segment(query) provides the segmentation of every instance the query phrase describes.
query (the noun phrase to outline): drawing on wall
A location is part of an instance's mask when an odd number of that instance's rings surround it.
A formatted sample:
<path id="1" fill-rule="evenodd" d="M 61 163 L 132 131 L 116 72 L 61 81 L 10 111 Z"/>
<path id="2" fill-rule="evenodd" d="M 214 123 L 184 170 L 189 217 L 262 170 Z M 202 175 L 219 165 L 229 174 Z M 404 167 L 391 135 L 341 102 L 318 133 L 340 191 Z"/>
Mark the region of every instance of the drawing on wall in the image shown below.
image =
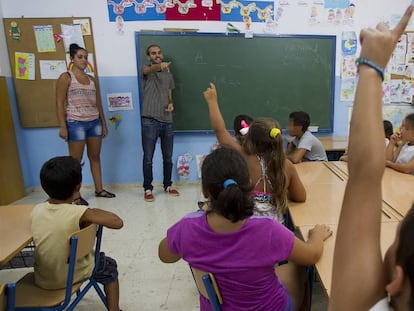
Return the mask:
<path id="1" fill-rule="evenodd" d="M 356 57 L 354 56 L 345 56 L 342 58 L 341 67 L 341 78 L 354 78 L 357 76 L 357 72 Z"/>
<path id="2" fill-rule="evenodd" d="M 190 162 L 192 161 L 193 157 L 191 153 L 189 152 L 188 152 L 183 155 L 178 156 L 177 165 L 177 170 L 179 178 L 179 180 L 188 180 L 190 177 Z"/>
<path id="3" fill-rule="evenodd" d="M 348 78 L 346 79 L 342 79 L 341 83 L 341 87 L 340 100 L 343 101 L 353 101 L 355 96 L 356 86 L 357 79 L 353 78 Z"/>
<path id="4" fill-rule="evenodd" d="M 29 80 L 35 80 L 35 54 L 31 53 L 15 52 L 15 73 L 16 79 Z"/>
<path id="5" fill-rule="evenodd" d="M 107 96 L 108 111 L 127 110 L 133 110 L 132 93 L 128 92 L 126 93 L 108 93 Z"/>
<path id="6" fill-rule="evenodd" d="M 12 21 L 10 24 L 9 35 L 12 39 L 13 41 L 17 42 L 21 41 L 20 40 L 21 33 L 20 30 L 16 21 Z"/>
<path id="7" fill-rule="evenodd" d="M 109 118 L 109 122 L 110 126 L 114 126 L 115 128 L 115 130 L 116 128 L 117 130 L 120 125 L 122 120 L 122 116 L 120 115 L 114 115 Z"/>
<path id="8" fill-rule="evenodd" d="M 245 21 L 248 16 L 252 22 L 263 22 L 273 18 L 274 6 L 274 1 L 264 0 L 257 1 L 245 0 L 150 0 L 107 0 L 109 20 L 113 22 L 117 22 L 117 17 L 121 16 L 123 21 L 152 20 L 192 20 L 215 21 Z"/>
<path id="9" fill-rule="evenodd" d="M 53 28 L 50 24 L 45 26 L 33 26 L 34 33 L 37 47 L 37 51 L 40 53 L 45 52 L 56 52 L 56 48 L 53 33 Z"/>
<path id="10" fill-rule="evenodd" d="M 62 60 L 40 60 L 39 63 L 40 73 L 41 79 L 58 79 L 61 74 L 65 72 L 66 72 L 66 62 Z"/>

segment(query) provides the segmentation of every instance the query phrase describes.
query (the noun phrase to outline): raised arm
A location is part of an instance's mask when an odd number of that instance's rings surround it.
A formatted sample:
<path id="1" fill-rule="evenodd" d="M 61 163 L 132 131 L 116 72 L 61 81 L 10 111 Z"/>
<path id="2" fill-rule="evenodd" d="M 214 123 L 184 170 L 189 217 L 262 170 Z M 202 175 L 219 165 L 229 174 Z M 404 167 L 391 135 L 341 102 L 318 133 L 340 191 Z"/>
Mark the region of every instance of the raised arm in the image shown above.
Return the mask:
<path id="1" fill-rule="evenodd" d="M 375 69 L 365 64 L 359 64 L 359 78 L 350 125 L 349 153 L 349 177 L 346 188 L 339 222 L 334 255 L 331 296 L 329 306 L 329 310 L 368 310 L 377 302 L 386 296 L 385 287 L 386 281 L 380 249 L 380 228 L 382 203 L 381 188 L 381 182 L 385 164 L 385 154 L 382 117 L 382 85 L 381 77 Z M 411 16 L 414 7 L 410 6 L 395 29 L 391 31 L 382 23 L 378 24 L 376 29 L 363 29 L 360 34 L 361 48 L 361 57 L 375 64 L 381 68 L 385 68 L 398 40 L 403 32 Z M 370 156 L 369 161 L 365 161 L 368 153 Z"/>
<path id="2" fill-rule="evenodd" d="M 209 111 L 210 122 L 213 129 L 216 135 L 218 142 L 222 145 L 226 145 L 242 153 L 243 151 L 242 147 L 236 142 L 227 130 L 225 126 L 225 123 L 218 105 L 217 92 L 214 84 L 210 82 L 210 87 L 207 88 L 203 93 L 205 99 L 208 105 Z"/>

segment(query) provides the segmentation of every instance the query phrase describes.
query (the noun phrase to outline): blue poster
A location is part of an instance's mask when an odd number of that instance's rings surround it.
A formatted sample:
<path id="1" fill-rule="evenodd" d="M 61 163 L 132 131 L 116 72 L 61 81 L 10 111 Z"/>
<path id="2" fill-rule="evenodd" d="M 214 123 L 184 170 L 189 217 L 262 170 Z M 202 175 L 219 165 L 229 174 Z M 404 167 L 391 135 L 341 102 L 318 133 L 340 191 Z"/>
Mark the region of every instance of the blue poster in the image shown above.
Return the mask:
<path id="1" fill-rule="evenodd" d="M 342 8 L 344 9 L 349 7 L 350 3 L 350 1 L 348 0 L 325 0 L 324 5 L 325 8 Z"/>

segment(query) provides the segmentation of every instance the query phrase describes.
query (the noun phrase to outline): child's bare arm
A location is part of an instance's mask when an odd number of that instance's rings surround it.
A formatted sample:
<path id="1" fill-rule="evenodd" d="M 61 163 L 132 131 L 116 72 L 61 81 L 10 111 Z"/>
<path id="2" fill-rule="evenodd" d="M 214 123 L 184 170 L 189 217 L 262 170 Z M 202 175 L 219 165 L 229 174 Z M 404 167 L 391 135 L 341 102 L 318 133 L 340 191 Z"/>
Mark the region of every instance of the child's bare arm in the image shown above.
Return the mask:
<path id="1" fill-rule="evenodd" d="M 168 245 L 167 238 L 164 238 L 160 243 L 159 245 L 158 254 L 161 261 L 165 263 L 172 263 L 176 262 L 182 258 L 180 256 L 176 254 L 171 252 L 168 248 Z"/>
<path id="2" fill-rule="evenodd" d="M 240 152 L 243 152 L 243 150 L 239 143 L 236 142 L 227 130 L 225 126 L 225 123 L 220 110 L 217 97 L 217 92 L 214 84 L 210 82 L 210 87 L 206 89 L 203 93 L 205 99 L 208 105 L 209 110 L 209 114 L 211 125 L 215 133 L 219 143 L 222 145 L 226 145 Z"/>
<path id="3" fill-rule="evenodd" d="M 106 227 L 113 229 L 119 229 L 123 227 L 123 220 L 115 214 L 111 212 L 96 208 L 88 208 L 82 216 L 79 221 L 80 225 L 85 224 L 91 224 L 91 223 L 105 226 Z"/>
<path id="4" fill-rule="evenodd" d="M 396 163 L 392 161 L 386 161 L 386 166 L 391 168 L 395 170 L 403 173 L 410 174 L 414 173 L 414 158 L 407 163 Z"/>
<path id="5" fill-rule="evenodd" d="M 386 296 L 385 289 L 385 275 L 380 248 L 380 229 L 382 202 L 381 191 L 381 181 L 385 166 L 385 154 L 382 117 L 382 85 L 381 77 L 375 69 L 368 65 L 360 64 L 359 69 L 359 79 L 350 126 L 349 155 L 349 177 L 346 188 L 339 222 L 336 242 L 335 246 L 331 294 L 329 306 L 329 310 L 368 310 L 377 302 Z M 394 30 L 389 30 L 385 24 L 381 23 L 377 25 L 376 29 L 363 29 L 360 34 L 361 48 L 361 53 L 360 57 L 368 60 L 381 68 L 385 68 L 398 40 L 403 32 L 412 14 L 414 7 L 410 6 L 399 23 Z M 370 160 L 366 160 L 366 153 L 370 153 Z"/>
<path id="6" fill-rule="evenodd" d="M 306 191 L 304 186 L 299 176 L 295 167 L 291 162 L 290 160 L 286 159 L 285 164 L 285 168 L 288 178 L 289 182 L 288 187 L 288 196 L 290 200 L 297 202 L 304 202 L 306 199 Z"/>

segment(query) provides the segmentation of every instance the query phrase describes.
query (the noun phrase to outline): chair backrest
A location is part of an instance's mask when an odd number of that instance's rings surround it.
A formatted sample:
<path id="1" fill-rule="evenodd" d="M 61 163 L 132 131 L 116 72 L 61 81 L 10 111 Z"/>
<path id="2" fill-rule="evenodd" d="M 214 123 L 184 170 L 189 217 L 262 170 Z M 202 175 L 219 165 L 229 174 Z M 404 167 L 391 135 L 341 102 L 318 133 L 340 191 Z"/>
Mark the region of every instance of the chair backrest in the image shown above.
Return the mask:
<path id="1" fill-rule="evenodd" d="M 77 243 L 76 256 L 76 260 L 77 260 L 84 257 L 89 254 L 94 247 L 97 233 L 97 226 L 96 224 L 92 224 L 82 229 L 71 234 L 70 239 L 71 239 L 76 236 L 78 240 Z"/>
<path id="2" fill-rule="evenodd" d="M 223 299 L 216 281 L 214 275 L 211 273 L 204 271 L 191 267 L 194 279 L 201 295 L 210 301 L 214 311 L 218 311 L 221 310 L 219 305 L 223 304 Z"/>
<path id="3" fill-rule="evenodd" d="M 13 283 L 9 284 L 0 284 L 0 311 L 3 311 L 14 310 L 15 306 L 15 285 L 16 284 Z"/>
<path id="4" fill-rule="evenodd" d="M 70 235 L 69 240 L 69 247 L 68 270 L 65 294 L 65 299 L 62 306 L 67 306 L 71 299 L 72 291 L 72 287 L 74 279 L 74 275 L 76 263 L 77 260 L 83 258 L 91 252 L 95 245 L 95 241 L 97 233 L 97 224 L 92 224 L 78 231 L 77 231 Z"/>

